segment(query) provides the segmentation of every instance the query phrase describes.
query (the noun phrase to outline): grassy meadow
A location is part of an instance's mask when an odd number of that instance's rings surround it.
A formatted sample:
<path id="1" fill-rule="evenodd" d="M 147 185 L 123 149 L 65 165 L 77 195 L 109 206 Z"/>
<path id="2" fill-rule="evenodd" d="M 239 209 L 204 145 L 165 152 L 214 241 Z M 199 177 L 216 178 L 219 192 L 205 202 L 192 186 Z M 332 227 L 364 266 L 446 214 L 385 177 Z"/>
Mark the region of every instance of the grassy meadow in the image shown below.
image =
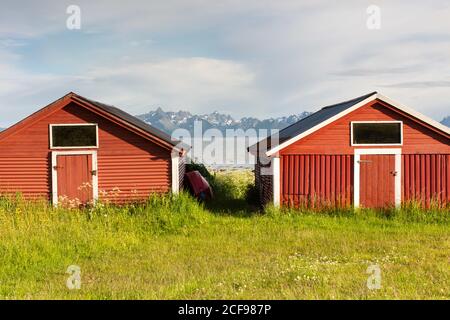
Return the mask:
<path id="1" fill-rule="evenodd" d="M 252 172 L 216 173 L 213 182 L 217 201 L 200 204 L 184 193 L 178 196 L 150 197 L 146 203 L 119 207 L 101 204 L 94 208 L 81 210 L 55 209 L 46 203 L 27 202 L 17 198 L 0 197 L 0 299 L 9 299 L 450 299 L 450 216 L 448 208 L 423 210 L 413 206 L 390 212 L 339 210 L 330 209 L 319 212 L 308 210 L 280 210 L 268 207 L 263 213 L 252 202 Z M 367 286 L 367 267 L 376 263 L 381 271 L 381 288 L 370 290 Z M 81 288 L 71 290 L 65 285 L 69 275 L 65 272 L 70 265 L 80 266 Z"/>

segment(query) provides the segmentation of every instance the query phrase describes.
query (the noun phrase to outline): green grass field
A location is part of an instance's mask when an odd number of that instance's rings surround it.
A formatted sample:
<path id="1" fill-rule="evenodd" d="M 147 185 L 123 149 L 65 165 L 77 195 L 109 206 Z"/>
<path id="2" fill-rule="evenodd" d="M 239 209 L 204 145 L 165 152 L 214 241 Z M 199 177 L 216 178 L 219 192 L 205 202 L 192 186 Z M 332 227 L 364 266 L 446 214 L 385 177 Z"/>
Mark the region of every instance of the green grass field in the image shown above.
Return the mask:
<path id="1" fill-rule="evenodd" d="M 202 206 L 185 194 L 175 197 L 152 197 L 147 204 L 116 208 L 105 205 L 93 209 L 79 210 L 53 209 L 45 203 L 29 203 L 16 199 L 0 198 L 0 299 L 294 299 L 450 299 L 450 237 L 449 211 L 433 209 L 428 211 L 411 208 L 388 214 L 370 211 L 332 210 L 316 212 L 306 210 L 282 211 L 271 208 L 262 214 L 244 200 L 252 174 L 248 173 L 220 174 L 215 181 L 217 201 Z M 67 269 L 71 265 L 78 265 L 81 271 L 81 289 L 70 290 L 66 285 Z M 369 290 L 366 283 L 369 275 L 366 271 L 371 264 L 377 264 L 381 271 L 381 289 Z"/>

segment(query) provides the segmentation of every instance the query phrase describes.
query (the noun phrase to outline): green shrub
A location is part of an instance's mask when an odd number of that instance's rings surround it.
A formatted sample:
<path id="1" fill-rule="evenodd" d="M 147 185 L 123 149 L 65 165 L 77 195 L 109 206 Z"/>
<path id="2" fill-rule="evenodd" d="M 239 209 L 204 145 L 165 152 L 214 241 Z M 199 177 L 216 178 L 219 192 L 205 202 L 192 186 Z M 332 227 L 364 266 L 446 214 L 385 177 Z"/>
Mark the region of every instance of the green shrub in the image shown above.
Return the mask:
<path id="1" fill-rule="evenodd" d="M 245 199 L 248 194 L 249 189 L 254 185 L 254 178 L 252 172 L 248 170 L 244 171 L 220 171 L 215 173 L 212 185 L 215 193 L 218 196 L 216 197 L 230 200 L 235 199 Z"/>
<path id="2" fill-rule="evenodd" d="M 258 190 L 255 185 L 254 182 L 247 184 L 247 186 L 245 192 L 245 199 L 249 204 L 257 206 L 258 204 L 259 206 L 259 195 Z"/>
<path id="3" fill-rule="evenodd" d="M 213 180 L 213 177 L 204 164 L 201 164 L 192 162 L 187 164 L 186 165 L 186 172 L 197 171 L 210 182 Z"/>

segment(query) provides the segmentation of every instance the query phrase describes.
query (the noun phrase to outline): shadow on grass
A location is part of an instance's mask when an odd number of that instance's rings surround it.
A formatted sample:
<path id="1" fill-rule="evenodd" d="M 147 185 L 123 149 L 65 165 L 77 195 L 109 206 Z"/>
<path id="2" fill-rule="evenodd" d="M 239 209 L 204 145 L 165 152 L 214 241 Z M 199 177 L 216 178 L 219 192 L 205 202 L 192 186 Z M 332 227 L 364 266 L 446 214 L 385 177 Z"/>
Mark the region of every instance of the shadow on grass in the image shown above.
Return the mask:
<path id="1" fill-rule="evenodd" d="M 249 203 L 246 199 L 236 199 L 230 198 L 228 199 L 221 197 L 215 198 L 205 203 L 206 209 L 210 211 L 212 214 L 224 216 L 224 215 L 240 217 L 250 217 L 262 214 L 261 208 L 254 204 Z"/>
<path id="2" fill-rule="evenodd" d="M 206 203 L 206 207 L 212 214 L 233 216 L 240 217 L 250 217 L 262 214 L 262 210 L 252 193 L 254 186 L 253 184 L 248 184 L 244 185 L 240 184 L 238 179 L 234 180 L 226 179 L 219 177 L 214 181 L 213 186 L 215 197 Z"/>
<path id="3" fill-rule="evenodd" d="M 256 190 L 254 184 L 254 176 L 252 170 L 239 170 L 221 171 L 210 173 L 201 165 L 196 165 L 195 169 L 197 170 L 201 169 L 207 172 L 201 172 L 208 181 L 213 190 L 214 195 L 213 199 L 206 201 L 205 208 L 215 215 L 225 215 L 239 217 L 250 217 L 261 214 L 261 209 L 256 200 Z"/>

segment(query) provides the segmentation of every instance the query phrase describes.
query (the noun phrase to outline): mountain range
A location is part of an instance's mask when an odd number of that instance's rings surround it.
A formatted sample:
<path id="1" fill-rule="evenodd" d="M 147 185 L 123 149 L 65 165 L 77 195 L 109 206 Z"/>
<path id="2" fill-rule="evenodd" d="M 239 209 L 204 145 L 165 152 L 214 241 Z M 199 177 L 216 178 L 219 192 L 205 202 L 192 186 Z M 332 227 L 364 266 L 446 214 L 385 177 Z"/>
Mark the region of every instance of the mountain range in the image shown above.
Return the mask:
<path id="1" fill-rule="evenodd" d="M 444 118 L 441 122 L 441 124 L 443 124 L 447 126 L 448 127 L 450 127 L 450 116 L 448 116 Z"/>
<path id="2" fill-rule="evenodd" d="M 192 114 L 187 111 L 166 112 L 159 108 L 154 111 L 139 115 L 137 117 L 155 127 L 170 134 L 174 130 L 178 128 L 188 129 L 193 134 L 194 123 L 198 121 L 202 122 L 202 131 L 212 128 L 218 129 L 224 133 L 228 129 L 241 129 L 245 130 L 250 129 L 281 129 L 300 120 L 312 113 L 304 111 L 298 114 L 283 117 L 271 118 L 261 120 L 254 117 L 245 117 L 238 119 L 233 118 L 232 116 L 215 111 L 209 114 Z"/>
<path id="3" fill-rule="evenodd" d="M 155 110 L 143 114 L 137 115 L 138 118 L 157 128 L 170 134 L 177 128 L 183 128 L 188 130 L 192 133 L 195 121 L 201 121 L 203 131 L 213 127 L 224 133 L 226 129 L 241 129 L 246 130 L 252 128 L 257 129 L 281 129 L 294 123 L 312 113 L 304 111 L 300 113 L 288 116 L 273 118 L 269 118 L 261 120 L 254 117 L 244 117 L 240 119 L 235 119 L 229 115 L 220 113 L 216 111 L 209 114 L 200 114 L 202 115 L 192 114 L 187 111 L 179 111 L 175 112 L 169 111 L 163 111 L 160 107 Z M 447 116 L 440 122 L 450 128 L 450 116 Z M 5 128 L 0 128 L 1 132 Z"/>

